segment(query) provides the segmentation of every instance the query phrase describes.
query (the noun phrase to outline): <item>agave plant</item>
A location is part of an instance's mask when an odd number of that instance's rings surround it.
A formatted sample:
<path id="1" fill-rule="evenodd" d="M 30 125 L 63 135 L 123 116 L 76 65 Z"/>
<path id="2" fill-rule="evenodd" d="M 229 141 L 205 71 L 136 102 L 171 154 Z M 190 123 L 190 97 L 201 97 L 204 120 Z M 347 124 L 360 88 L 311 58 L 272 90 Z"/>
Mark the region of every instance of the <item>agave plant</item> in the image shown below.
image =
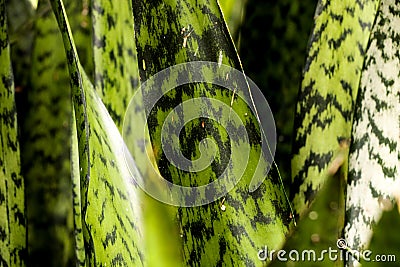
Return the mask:
<path id="1" fill-rule="evenodd" d="M 332 246 L 350 258 L 321 258 L 320 266 L 357 265 L 368 258 L 357 257 L 353 252 L 366 250 L 375 231 L 371 249 L 383 235 L 376 226 L 383 212 L 391 208 L 400 197 L 398 173 L 399 150 L 397 140 L 400 130 L 398 88 L 398 4 L 394 1 L 318 1 L 295 115 L 291 195 L 289 202 L 278 168 L 271 158 L 274 143 L 264 143 L 271 140 L 262 122 L 270 117 L 254 100 L 261 98 L 245 75 L 225 19 L 235 28 L 239 17 L 225 8 L 225 17 L 217 1 L 170 0 L 166 1 L 122 1 L 98 0 L 86 1 L 40 0 L 36 9 L 27 1 L 0 0 L 1 114 L 1 154 L 0 215 L 0 261 L 2 266 L 47 265 L 60 266 L 257 266 L 286 264 L 277 254 L 269 256 L 268 251 L 281 249 L 303 251 L 312 249 L 318 253 Z M 193 189 L 175 195 L 172 184 L 196 189 L 221 179 L 228 182 L 193 196 Z M 167 152 L 191 160 L 188 169 L 180 169 Z M 213 155 L 212 163 L 195 172 L 195 161 Z M 143 192 L 148 188 L 176 204 L 170 205 Z M 227 90 L 219 86 L 220 74 L 235 89 Z M 293 265 L 316 265 L 312 262 L 291 260 Z M 15 97 L 16 91 L 23 95 L 17 111 Z M 237 70 L 242 80 L 235 80 L 230 69 Z M 196 75 L 204 75 L 209 82 L 199 82 Z M 212 140 L 216 150 L 205 150 L 212 145 L 203 140 Z M 196 82 L 179 84 L 185 78 Z M 170 187 L 159 181 L 162 176 Z M 159 81 L 160 73 L 168 75 Z M 389 214 L 398 220 L 397 212 Z M 17 115 L 21 130 L 18 134 Z"/>

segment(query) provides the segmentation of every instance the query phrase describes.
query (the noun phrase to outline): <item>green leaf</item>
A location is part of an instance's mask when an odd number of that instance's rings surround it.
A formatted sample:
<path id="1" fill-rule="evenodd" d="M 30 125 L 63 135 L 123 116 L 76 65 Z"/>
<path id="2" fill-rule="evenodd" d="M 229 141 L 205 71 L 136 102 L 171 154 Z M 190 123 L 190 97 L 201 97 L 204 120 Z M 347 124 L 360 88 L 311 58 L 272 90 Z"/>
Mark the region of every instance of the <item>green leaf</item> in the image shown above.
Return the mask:
<path id="1" fill-rule="evenodd" d="M 221 125 L 230 121 L 229 115 L 218 116 L 218 107 L 211 105 L 200 106 L 222 124 L 203 118 L 197 118 L 186 124 L 178 141 L 185 156 L 192 161 L 200 157 L 199 142 L 205 138 L 213 139 L 219 150 L 216 154 L 214 165 L 198 173 L 189 173 L 178 169 L 168 162 L 161 148 L 161 132 L 163 124 L 172 109 L 185 101 L 200 97 L 219 99 L 242 119 L 253 138 L 250 149 L 250 157 L 247 162 L 239 152 L 231 156 L 239 160 L 233 164 L 247 166 L 243 179 L 239 183 L 231 192 L 213 203 L 199 207 L 177 208 L 177 214 L 182 234 L 184 264 L 192 266 L 210 266 L 238 264 L 249 265 L 258 265 L 257 252 L 265 244 L 277 249 L 284 240 L 290 221 L 290 210 L 283 191 L 282 185 L 277 176 L 267 178 L 256 191 L 249 193 L 249 185 L 260 159 L 264 169 L 269 164 L 261 153 L 261 135 L 256 116 L 243 100 L 216 86 L 200 84 L 191 84 L 186 86 L 182 86 L 168 93 L 153 107 L 148 120 L 153 149 L 158 167 L 164 178 L 175 184 L 186 186 L 204 185 L 218 178 L 230 156 L 229 137 Z M 138 54 L 140 79 L 144 82 L 163 69 L 182 63 L 201 60 L 217 62 L 241 69 L 240 62 L 218 5 L 216 1 L 133 1 L 136 43 Z M 173 72 L 159 89 L 151 86 L 143 88 L 144 99 L 166 89 L 182 75 L 187 73 Z M 190 116 L 190 106 L 187 111 L 177 115 L 172 121 L 184 121 L 184 115 Z M 204 70 L 206 77 L 214 78 L 212 69 Z M 260 180 L 267 175 L 259 168 L 257 175 Z M 167 144 L 174 144 L 174 140 L 167 135 Z M 247 93 L 248 88 L 237 88 Z"/>
<path id="2" fill-rule="evenodd" d="M 292 162 L 292 178 L 293 182 L 291 196 L 295 212 L 300 216 L 313 199 L 316 193 L 329 175 L 342 166 L 335 166 L 337 162 L 337 152 L 343 148 L 351 137 L 351 130 L 353 118 L 354 106 L 359 86 L 360 77 L 370 34 L 376 15 L 379 0 L 369 0 L 362 3 L 353 1 L 328 1 L 320 0 L 318 4 L 314 18 L 315 22 L 314 28 L 310 38 L 307 58 L 304 69 L 303 79 L 296 108 Z M 344 152 L 344 158 L 341 162 L 346 162 L 348 152 Z M 344 175 L 346 180 L 347 171 Z"/>
<path id="3" fill-rule="evenodd" d="M 101 0 L 94 0 L 92 3 L 92 10 L 94 33 L 94 41 L 93 43 L 95 67 L 95 86 L 113 120 L 119 129 L 121 129 L 127 106 L 132 96 L 134 89 L 138 87 L 139 82 L 139 78 L 136 49 L 134 37 L 132 6 L 131 1 L 124 0 L 119 1 Z"/>
<path id="4" fill-rule="evenodd" d="M 82 214 L 82 223 L 86 254 L 86 261 L 88 266 L 106 265 L 111 266 L 119 265 L 134 266 L 142 266 L 144 260 L 143 256 L 142 239 L 143 229 L 141 223 L 141 209 L 138 203 L 139 193 L 125 163 L 122 151 L 123 141 L 116 127 L 82 68 L 79 61 L 65 13 L 62 1 L 51 1 L 62 34 L 67 55 L 72 87 L 72 95 L 76 120 L 78 143 Z M 133 177 L 137 180 L 141 177 Z"/>
<path id="5" fill-rule="evenodd" d="M 14 83 L 10 57 L 10 48 L 8 40 L 5 0 L 0 0 L 0 101 L 1 105 L 0 110 L 0 143 L 1 147 L 0 158 L 0 231 L 1 235 L 0 242 L 0 266 L 25 266 L 26 262 L 26 222 L 25 211 L 24 188 L 24 181 L 21 175 L 20 156 L 19 143 L 17 129 L 17 117 L 15 100 Z"/>
<path id="6" fill-rule="evenodd" d="M 226 22 L 230 32 L 236 44 L 240 44 L 240 35 L 239 31 L 242 24 L 244 20 L 245 6 L 246 6 L 247 0 L 220 0 L 222 1 L 218 1 L 224 16 L 224 18 Z"/>
<path id="7" fill-rule="evenodd" d="M 143 207 L 144 237 L 146 261 L 146 266 L 173 267 L 185 266 L 182 259 L 182 245 L 180 235 L 181 235 L 180 230 L 176 221 L 176 213 L 174 207 L 166 205 L 162 203 L 150 196 L 143 193 L 142 198 Z"/>
<path id="8" fill-rule="evenodd" d="M 356 104 L 352 134 L 352 142 L 349 159 L 349 174 L 347 191 L 345 236 L 351 248 L 360 251 L 367 248 L 374 229 L 387 205 L 392 202 L 400 185 L 399 174 L 399 162 L 400 154 L 399 139 L 400 125 L 399 114 L 400 76 L 398 72 L 400 65 L 398 53 L 400 46 L 400 41 L 398 37 L 400 33 L 396 22 L 399 18 L 400 9 L 395 1 L 382 1 L 379 7 L 378 14 L 371 34 L 371 38 L 366 55 L 364 66 L 362 70 L 359 92 Z"/>
<path id="9" fill-rule="evenodd" d="M 94 29 L 95 79 L 96 89 L 117 127 L 121 130 L 123 121 L 125 129 L 129 128 L 132 132 L 125 132 L 124 138 L 134 138 L 137 131 L 140 127 L 138 118 L 134 117 L 130 120 L 124 120 L 125 116 L 129 117 L 136 114 L 125 114 L 128 105 L 133 95 L 134 89 L 138 89 L 139 77 L 136 49 L 134 39 L 133 18 L 131 1 L 94 0 L 92 4 L 92 12 Z M 140 203 L 143 210 L 142 214 L 144 234 L 143 242 L 144 246 L 144 256 L 147 266 L 178 266 L 182 265 L 179 230 L 175 214 L 171 214 L 171 207 L 157 201 L 145 194 L 140 193 Z M 129 150 L 139 157 L 138 161 L 142 162 L 143 157 L 148 157 L 136 145 Z M 147 171 L 148 166 L 141 164 L 146 167 L 141 169 L 143 176 L 151 180 Z M 146 135 L 147 145 L 150 139 Z"/>
<path id="10" fill-rule="evenodd" d="M 77 130 L 75 122 L 76 120 L 74 111 L 72 106 L 71 134 L 71 174 L 73 194 L 73 207 L 75 238 L 75 246 L 76 266 L 82 267 L 86 267 L 86 262 L 85 243 L 83 233 L 83 223 L 82 210 L 81 195 L 80 178 L 79 155 L 78 147 L 79 145 L 77 135 Z"/>

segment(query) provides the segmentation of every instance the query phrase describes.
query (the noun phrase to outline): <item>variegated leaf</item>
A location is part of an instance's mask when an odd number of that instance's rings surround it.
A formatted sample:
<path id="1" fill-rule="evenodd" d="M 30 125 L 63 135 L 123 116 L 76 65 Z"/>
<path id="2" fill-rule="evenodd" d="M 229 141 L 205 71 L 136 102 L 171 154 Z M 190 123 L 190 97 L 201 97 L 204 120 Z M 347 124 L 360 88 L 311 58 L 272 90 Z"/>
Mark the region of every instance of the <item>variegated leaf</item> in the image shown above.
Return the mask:
<path id="1" fill-rule="evenodd" d="M 353 126 L 352 135 L 353 141 L 351 147 L 349 161 L 349 175 L 347 191 L 345 237 L 350 248 L 359 251 L 366 250 L 373 232 L 373 228 L 378 222 L 384 210 L 391 206 L 395 196 L 400 192 L 399 166 L 400 152 L 399 146 L 400 126 L 400 61 L 399 57 L 400 39 L 400 6 L 396 0 L 382 0 L 380 4 L 377 18 L 372 31 L 370 43 L 366 52 L 366 58 L 362 73 Z M 350 258 L 347 266 L 358 266 L 354 259 Z"/>
<path id="2" fill-rule="evenodd" d="M 229 121 L 229 117 L 218 115 L 218 108 L 210 104 L 201 107 L 222 124 L 215 123 L 212 119 L 197 118 L 189 122 L 182 130 L 180 138 L 180 146 L 185 157 L 194 160 L 200 156 L 199 145 L 202 138 L 213 138 L 219 151 L 211 166 L 196 174 L 186 172 L 174 167 L 168 160 L 162 150 L 160 141 L 162 126 L 171 110 L 186 100 L 201 97 L 217 99 L 236 112 L 245 123 L 247 131 L 250 136 L 251 151 L 249 160 L 242 159 L 235 163 L 247 166 L 246 172 L 237 186 L 229 193 L 217 201 L 200 207 L 178 208 L 177 212 L 180 223 L 183 248 L 184 264 L 191 266 L 212 266 L 237 264 L 241 266 L 250 266 L 262 264 L 257 257 L 257 251 L 266 244 L 272 248 L 278 248 L 283 242 L 291 220 L 289 207 L 284 194 L 281 182 L 277 176 L 268 176 L 262 171 L 257 174 L 261 180 L 267 178 L 256 191 L 249 193 L 249 185 L 260 158 L 261 148 L 260 142 L 261 136 L 256 116 L 245 102 L 230 92 L 212 85 L 191 84 L 186 86 L 182 86 L 168 93 L 153 107 L 148 120 L 153 149 L 160 172 L 166 180 L 175 184 L 193 187 L 206 184 L 218 178 L 225 168 L 230 156 L 229 137 L 238 142 L 237 137 L 228 136 L 221 125 Z M 241 70 L 240 62 L 218 5 L 216 1 L 181 1 L 133 1 L 133 8 L 135 23 L 135 33 L 139 64 L 140 78 L 145 81 L 164 69 L 180 63 L 203 60 L 231 66 Z M 153 87 L 144 89 L 145 100 L 159 90 L 167 89 Z M 164 82 L 166 86 L 179 80 L 179 75 L 188 75 L 183 73 L 172 73 L 169 81 Z M 185 113 L 167 118 L 173 122 L 184 121 Z M 267 159 L 261 156 L 262 167 L 268 165 Z M 170 138 L 166 142 L 173 145 L 174 141 Z M 237 88 L 244 91 L 249 88 Z M 232 156 L 241 158 L 238 154 Z"/>
<path id="3" fill-rule="evenodd" d="M 296 215 L 301 215 L 311 203 L 315 194 L 334 169 L 339 170 L 340 166 L 331 166 L 337 164 L 338 152 L 344 153 L 345 158 L 341 161 L 345 163 L 349 151 L 343 151 L 343 147 L 350 139 L 354 108 L 363 64 L 366 50 L 372 26 L 375 19 L 379 0 L 353 1 L 333 1 L 319 0 L 315 15 L 315 25 L 309 43 L 307 59 L 305 64 L 302 83 L 296 108 L 292 162 L 292 184 L 291 197 Z M 347 176 L 347 171 L 344 167 L 344 180 Z"/>
<path id="4" fill-rule="evenodd" d="M 141 208 L 138 200 L 140 196 L 134 181 L 126 165 L 122 151 L 123 147 L 123 141 L 115 125 L 82 68 L 77 55 L 70 29 L 62 2 L 56 0 L 51 2 L 62 34 L 66 51 L 71 80 L 73 104 L 76 120 L 78 144 L 82 215 L 82 224 L 85 247 L 87 266 L 113 266 L 117 265 L 132 266 L 140 266 L 144 264 L 143 244 L 142 237 L 143 232 L 141 220 Z M 137 180 L 141 177 L 133 177 Z"/>
<path id="5" fill-rule="evenodd" d="M 20 162 L 20 146 L 18 138 L 16 105 L 15 101 L 14 80 L 11 66 L 10 49 L 8 38 L 6 9 L 5 0 L 0 0 L 0 101 L 0 188 L 0 266 L 26 266 L 26 227 L 25 206 L 24 181 L 21 175 Z"/>
<path id="6" fill-rule="evenodd" d="M 139 82 L 138 66 L 136 48 L 134 40 L 132 5 L 131 1 L 125 0 L 118 1 L 102 0 L 94 0 L 92 3 L 92 10 L 94 33 L 94 39 L 93 43 L 95 67 L 95 86 L 96 90 L 101 97 L 109 113 L 119 129 L 121 129 L 126 110 L 135 88 L 138 88 Z"/>

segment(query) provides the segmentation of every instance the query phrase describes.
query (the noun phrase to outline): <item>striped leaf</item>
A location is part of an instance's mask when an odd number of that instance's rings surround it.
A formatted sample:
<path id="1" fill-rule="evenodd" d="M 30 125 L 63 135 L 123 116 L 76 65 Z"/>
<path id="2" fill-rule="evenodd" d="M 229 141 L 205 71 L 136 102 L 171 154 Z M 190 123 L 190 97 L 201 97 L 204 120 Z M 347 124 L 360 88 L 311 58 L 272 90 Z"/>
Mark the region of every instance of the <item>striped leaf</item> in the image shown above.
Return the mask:
<path id="1" fill-rule="evenodd" d="M 139 77 L 136 47 L 134 37 L 132 6 L 131 1 L 94 0 L 92 4 L 92 12 L 94 32 L 94 40 L 95 86 L 98 93 L 117 127 L 121 130 L 124 122 L 124 129 L 129 130 L 124 132 L 124 139 L 134 138 L 140 124 L 136 114 L 126 113 L 128 106 L 135 91 L 139 86 Z M 153 199 L 144 193 L 139 194 L 142 211 L 143 231 L 144 236 L 142 244 L 146 266 L 157 266 L 172 267 L 180 266 L 182 262 L 180 253 L 181 247 L 176 219 L 170 207 Z M 147 155 L 135 144 L 130 149 L 140 163 Z M 145 167 L 140 169 L 145 179 L 150 179 L 146 165 L 140 164 Z M 149 145 L 149 137 L 145 136 L 146 141 Z"/>
<path id="2" fill-rule="evenodd" d="M 348 155 L 347 144 L 350 139 L 354 108 L 363 64 L 370 34 L 378 6 L 378 0 L 355 1 L 331 1 L 319 0 L 314 19 L 315 23 L 309 43 L 307 59 L 305 64 L 302 83 L 296 108 L 292 162 L 292 184 L 291 197 L 295 212 L 301 215 L 310 204 L 316 193 L 328 176 L 332 175 L 341 167 L 338 163 L 345 163 Z M 347 178 L 347 169 L 343 168 L 345 170 L 343 179 Z"/>
<path id="3" fill-rule="evenodd" d="M 132 96 L 134 89 L 139 85 L 138 76 L 139 78 L 138 69 L 136 48 L 134 40 L 133 18 L 131 1 L 124 0 L 119 1 L 101 0 L 92 0 L 92 11 L 94 34 L 94 39 L 93 43 L 95 68 L 95 87 L 97 92 L 101 97 L 109 113 L 119 129 L 121 129 L 126 109 Z"/>
<path id="4" fill-rule="evenodd" d="M 400 123 L 400 78 L 399 74 L 400 66 L 400 61 L 398 52 L 400 47 L 400 7 L 396 1 L 388 0 L 382 0 L 379 9 L 377 18 L 372 31 L 371 40 L 366 55 L 357 102 L 352 133 L 352 142 L 349 160 L 349 177 L 347 191 L 345 236 L 350 248 L 361 251 L 366 249 L 373 233 L 373 228 L 378 222 L 384 210 L 394 201 L 394 197 L 398 194 L 400 185 L 399 174 L 400 167 L 399 163 L 400 155 L 399 143 Z M 350 258 L 349 266 L 358 265 Z"/>
<path id="5" fill-rule="evenodd" d="M 230 92 L 212 85 L 192 84 L 186 86 L 182 86 L 166 94 L 152 109 L 148 120 L 153 149 L 160 172 L 166 180 L 175 184 L 186 186 L 204 185 L 216 180 L 223 171 L 230 156 L 229 137 L 238 142 L 237 137 L 228 136 L 222 125 L 229 121 L 229 116 L 218 115 L 218 108 L 211 104 L 200 107 L 222 124 L 203 118 L 197 118 L 191 121 L 182 129 L 179 144 L 185 157 L 193 161 L 200 156 L 199 143 L 204 138 L 212 138 L 219 149 L 213 164 L 197 174 L 183 171 L 173 166 L 166 157 L 161 148 L 161 133 L 163 124 L 167 118 L 171 121 L 184 122 L 184 116 L 190 113 L 190 109 L 171 117 L 167 117 L 173 108 L 187 100 L 202 97 L 209 99 L 217 99 L 236 112 L 245 124 L 252 141 L 249 160 L 239 159 L 237 163 L 247 167 L 243 178 L 230 193 L 212 203 L 199 207 L 177 208 L 177 214 L 180 224 L 183 249 L 184 265 L 193 266 L 217 266 L 228 265 L 253 266 L 261 264 L 257 257 L 257 252 L 264 244 L 276 249 L 283 243 L 291 219 L 289 207 L 284 195 L 281 183 L 277 176 L 267 178 L 256 191 L 249 193 L 249 185 L 260 158 L 261 150 L 261 136 L 256 117 L 244 101 L 236 97 Z M 217 62 L 241 69 L 240 62 L 218 5 L 216 1 L 181 1 L 133 1 L 133 8 L 135 23 L 135 33 L 138 56 L 140 79 L 145 81 L 160 71 L 177 64 L 199 60 Z M 183 72 L 172 72 L 169 81 L 160 87 L 145 87 L 143 93 L 145 99 L 165 90 L 167 86 L 179 80 L 179 75 L 188 75 Z M 266 167 L 269 161 L 261 155 L 261 166 Z M 167 135 L 166 143 L 171 144 L 175 142 L 171 135 Z M 262 169 L 257 175 L 261 178 L 267 177 Z M 208 77 L 215 78 L 209 69 Z M 241 154 L 237 153 L 231 156 L 240 158 Z M 175 146 L 173 153 L 178 153 Z M 244 91 L 248 88 L 237 88 Z M 206 197 L 198 196 L 197 200 Z M 232 176 L 237 175 L 230 170 Z"/>
<path id="6" fill-rule="evenodd" d="M 5 5 L 5 0 L 1 0 L 0 4 L 0 101 L 1 105 L 0 110 L 0 215 L 0 266 L 26 266 L 26 219 L 25 210 L 24 181 L 21 175 L 20 162 L 20 153 L 18 136 L 17 131 L 17 118 L 14 87 L 14 80 L 11 66 L 10 49 L 8 38 L 6 10 Z"/>
<path id="7" fill-rule="evenodd" d="M 82 267 L 86 267 L 86 258 L 85 243 L 83 233 L 83 225 L 82 208 L 81 197 L 80 176 L 79 157 L 79 153 L 78 148 L 79 144 L 77 136 L 77 130 L 75 122 L 76 120 L 74 110 L 71 102 L 72 109 L 71 130 L 71 156 L 70 160 L 71 164 L 71 177 L 72 183 L 73 203 L 73 207 L 75 242 L 75 248 L 76 266 Z"/>
<path id="8" fill-rule="evenodd" d="M 117 265 L 132 266 L 143 266 L 144 256 L 142 249 L 142 238 L 143 230 L 141 224 L 141 211 L 138 203 L 139 193 L 125 164 L 124 157 L 122 152 L 123 142 L 118 130 L 82 68 L 78 58 L 63 5 L 61 1 L 51 1 L 62 34 L 67 56 L 72 88 L 72 97 L 76 119 L 78 146 L 80 181 L 80 189 L 83 235 L 85 244 L 86 260 L 87 266 L 113 266 Z"/>

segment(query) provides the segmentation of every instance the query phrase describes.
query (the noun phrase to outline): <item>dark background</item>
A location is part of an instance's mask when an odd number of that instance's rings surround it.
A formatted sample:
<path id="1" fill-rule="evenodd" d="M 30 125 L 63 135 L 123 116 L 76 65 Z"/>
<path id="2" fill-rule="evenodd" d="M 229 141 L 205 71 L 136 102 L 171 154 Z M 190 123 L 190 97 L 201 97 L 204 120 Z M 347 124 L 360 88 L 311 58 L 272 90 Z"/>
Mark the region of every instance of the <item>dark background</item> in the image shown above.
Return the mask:
<path id="1" fill-rule="evenodd" d="M 291 144 L 295 106 L 298 91 L 300 87 L 302 69 L 305 61 L 307 44 L 313 25 L 313 16 L 317 0 L 276 0 L 272 1 L 254 0 L 247 0 L 243 20 L 237 31 L 233 34 L 243 66 L 245 72 L 258 86 L 264 94 L 274 115 L 277 131 L 277 147 L 275 159 L 286 187 L 290 184 L 290 174 Z"/>

